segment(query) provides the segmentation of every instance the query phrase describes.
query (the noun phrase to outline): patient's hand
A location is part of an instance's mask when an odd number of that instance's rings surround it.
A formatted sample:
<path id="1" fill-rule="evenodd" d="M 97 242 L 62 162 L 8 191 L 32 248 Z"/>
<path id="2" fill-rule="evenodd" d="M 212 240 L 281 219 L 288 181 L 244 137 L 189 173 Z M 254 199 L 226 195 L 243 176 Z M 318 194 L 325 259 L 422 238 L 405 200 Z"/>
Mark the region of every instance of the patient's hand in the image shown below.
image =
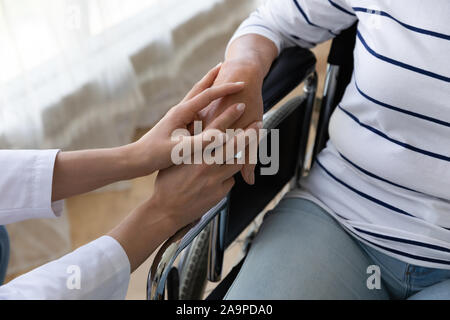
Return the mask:
<path id="1" fill-rule="evenodd" d="M 215 82 L 215 85 L 227 82 L 242 81 L 246 83 L 244 90 L 220 100 L 214 103 L 199 113 L 199 117 L 207 124 L 209 123 L 225 109 L 227 105 L 237 102 L 242 102 L 247 105 L 245 113 L 235 125 L 237 128 L 242 128 L 254 121 L 261 121 L 263 116 L 262 87 L 263 81 L 271 66 L 278 54 L 278 50 L 275 44 L 267 38 L 256 34 L 248 34 L 237 38 L 229 44 L 226 54 L 226 59 Z M 243 177 L 247 183 L 254 184 L 254 165 L 246 164 L 242 171 Z"/>
<path id="2" fill-rule="evenodd" d="M 178 142 L 171 137 L 176 129 L 187 129 L 187 126 L 197 119 L 197 113 L 214 101 L 232 94 L 242 91 L 245 85 L 243 82 L 232 83 L 223 81 L 221 85 L 212 86 L 220 70 L 220 64 L 209 72 L 204 78 L 200 80 L 180 103 L 171 109 L 158 123 L 158 124 L 139 140 L 132 145 L 132 157 L 140 159 L 140 166 L 143 174 L 149 174 L 157 170 L 164 169 L 173 165 L 171 158 L 171 154 L 172 150 Z M 224 103 L 221 104 L 222 110 L 226 110 L 221 117 L 209 122 L 202 133 L 189 137 L 193 145 L 197 139 L 205 143 L 204 135 L 211 133 L 211 130 L 218 129 L 222 131 L 226 129 L 242 116 L 245 105 L 230 102 L 226 107 Z M 190 135 L 187 131 L 185 135 Z M 237 98 L 233 100 L 237 102 Z"/>
<path id="3" fill-rule="evenodd" d="M 253 64 L 243 60 L 231 60 L 224 63 L 215 81 L 215 85 L 220 85 L 224 83 L 239 81 L 245 82 L 245 88 L 238 92 L 215 101 L 205 109 L 199 112 L 199 117 L 204 123 L 204 125 L 208 125 L 231 104 L 241 102 L 246 103 L 246 110 L 243 116 L 234 124 L 233 128 L 244 128 L 253 122 L 262 120 L 263 113 L 262 86 L 264 77 L 259 66 Z M 243 168 L 242 175 L 246 182 L 250 184 L 254 184 L 254 169 L 255 165 L 247 164 Z M 248 160 L 248 148 L 245 152 Z"/>

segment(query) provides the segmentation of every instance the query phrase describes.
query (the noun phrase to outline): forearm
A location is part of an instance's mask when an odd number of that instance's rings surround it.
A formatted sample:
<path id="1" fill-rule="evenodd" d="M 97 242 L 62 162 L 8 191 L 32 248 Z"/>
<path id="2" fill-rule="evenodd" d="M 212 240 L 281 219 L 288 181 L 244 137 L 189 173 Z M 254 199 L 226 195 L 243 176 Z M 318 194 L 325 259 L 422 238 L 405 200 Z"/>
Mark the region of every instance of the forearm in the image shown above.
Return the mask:
<path id="1" fill-rule="evenodd" d="M 278 51 L 274 43 L 270 40 L 262 36 L 255 34 L 248 34 L 235 39 L 229 46 L 226 53 L 226 63 L 239 63 L 242 67 L 247 66 L 248 69 L 253 68 L 254 75 L 262 79 L 266 76 L 274 60 L 278 56 Z"/>
<path id="2" fill-rule="evenodd" d="M 169 212 L 162 212 L 161 208 L 150 199 L 142 204 L 137 208 L 119 225 L 108 234 L 120 243 L 127 255 L 130 262 L 131 273 L 148 258 L 152 252 L 156 250 L 161 243 L 175 233 L 181 227 L 175 220 L 171 219 Z"/>
<path id="3" fill-rule="evenodd" d="M 56 201 L 76 195 L 91 191 L 117 181 L 130 179 L 152 173 L 150 169 L 151 165 L 142 163 L 144 159 L 138 154 L 137 149 L 131 144 L 124 146 L 115 148 L 77 151 L 69 152 L 61 152 L 57 155 L 54 168 L 52 191 L 52 201 Z"/>

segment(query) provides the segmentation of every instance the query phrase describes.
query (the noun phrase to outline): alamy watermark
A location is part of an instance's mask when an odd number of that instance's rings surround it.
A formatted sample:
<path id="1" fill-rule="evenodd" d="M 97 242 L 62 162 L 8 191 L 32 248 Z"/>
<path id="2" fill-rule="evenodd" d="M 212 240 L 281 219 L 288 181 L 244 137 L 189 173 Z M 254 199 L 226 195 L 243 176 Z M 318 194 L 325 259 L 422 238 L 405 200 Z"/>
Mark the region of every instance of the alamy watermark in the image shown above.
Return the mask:
<path id="1" fill-rule="evenodd" d="M 366 285 L 369 290 L 380 289 L 381 289 L 381 270 L 379 266 L 377 265 L 370 265 L 369 267 L 368 265 L 366 272 L 371 275 L 367 278 Z"/>
<path id="2" fill-rule="evenodd" d="M 80 290 L 81 288 L 81 268 L 77 265 L 69 265 L 66 270 L 66 272 L 69 276 L 67 277 L 66 284 L 67 289 L 72 290 Z"/>
<path id="3" fill-rule="evenodd" d="M 202 140 L 197 139 L 192 143 L 190 132 L 186 129 L 177 129 L 172 134 L 172 141 L 177 142 L 171 153 L 171 160 L 175 165 L 186 164 L 242 164 L 246 163 L 251 164 L 256 164 L 259 156 L 260 163 L 265 166 L 260 168 L 260 175 L 274 175 L 278 172 L 279 166 L 279 129 L 273 129 L 269 130 L 265 129 L 249 129 L 245 130 L 239 129 L 227 129 L 225 134 L 218 130 L 209 130 L 205 132 Z M 194 121 L 194 136 L 203 132 L 201 121 Z M 270 143 L 270 153 L 269 150 L 269 141 Z"/>
<path id="4" fill-rule="evenodd" d="M 65 10 L 65 26 L 68 30 L 77 31 L 81 29 L 82 25 L 82 20 L 81 9 L 79 5 L 75 4 L 67 4 Z"/>

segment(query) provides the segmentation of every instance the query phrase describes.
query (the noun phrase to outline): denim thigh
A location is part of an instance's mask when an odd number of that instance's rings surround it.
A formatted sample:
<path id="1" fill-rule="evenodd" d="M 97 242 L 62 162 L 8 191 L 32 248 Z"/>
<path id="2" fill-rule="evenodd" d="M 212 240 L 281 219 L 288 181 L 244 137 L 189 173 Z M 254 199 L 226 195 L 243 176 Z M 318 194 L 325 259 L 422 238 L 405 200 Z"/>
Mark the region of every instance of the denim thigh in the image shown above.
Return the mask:
<path id="1" fill-rule="evenodd" d="M 388 293 L 384 288 L 378 289 L 369 289 L 367 285 L 369 275 L 367 271 L 368 267 L 373 264 L 370 258 L 356 240 L 345 231 L 330 215 L 317 205 L 308 200 L 295 198 L 284 198 L 275 209 L 268 213 L 250 249 L 247 257 L 236 279 L 227 294 L 226 299 L 388 299 Z"/>
<path id="2" fill-rule="evenodd" d="M 360 244 L 372 260 L 374 264 L 379 266 L 381 270 L 381 278 L 389 293 L 391 299 L 450 299 L 450 270 L 424 267 L 406 263 L 385 254 L 362 243 Z"/>

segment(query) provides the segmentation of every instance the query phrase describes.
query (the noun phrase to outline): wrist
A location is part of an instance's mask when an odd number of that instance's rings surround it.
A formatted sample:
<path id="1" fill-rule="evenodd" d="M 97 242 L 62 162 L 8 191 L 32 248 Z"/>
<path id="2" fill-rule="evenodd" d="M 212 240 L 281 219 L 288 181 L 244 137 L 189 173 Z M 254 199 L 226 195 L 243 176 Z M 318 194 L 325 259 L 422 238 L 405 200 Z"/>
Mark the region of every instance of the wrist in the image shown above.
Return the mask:
<path id="1" fill-rule="evenodd" d="M 246 55 L 241 57 L 235 58 L 230 58 L 225 60 L 221 68 L 228 71 L 227 74 L 232 74 L 236 71 L 235 73 L 240 76 L 246 78 L 250 78 L 254 80 L 258 80 L 262 82 L 265 76 L 265 72 L 261 65 L 258 61 L 253 55 Z"/>
<path id="2" fill-rule="evenodd" d="M 171 234 L 175 232 L 182 227 L 179 222 L 180 219 L 176 219 L 176 213 L 174 209 L 167 205 L 167 201 L 164 201 L 158 194 L 154 193 L 149 199 L 144 202 L 145 211 L 151 214 L 155 220 L 160 221 L 163 228 L 167 232 Z"/>
<path id="3" fill-rule="evenodd" d="M 120 156 L 124 165 L 126 172 L 126 179 L 132 179 L 148 175 L 155 171 L 152 164 L 153 160 L 149 150 L 144 150 L 137 141 L 123 146 L 118 148 Z"/>
<path id="4" fill-rule="evenodd" d="M 131 273 L 144 262 L 159 245 L 177 231 L 177 226 L 172 223 L 165 215 L 161 208 L 150 201 L 146 201 L 139 206 L 128 215 L 121 223 L 107 234 L 119 242 L 126 253 L 130 263 Z"/>

